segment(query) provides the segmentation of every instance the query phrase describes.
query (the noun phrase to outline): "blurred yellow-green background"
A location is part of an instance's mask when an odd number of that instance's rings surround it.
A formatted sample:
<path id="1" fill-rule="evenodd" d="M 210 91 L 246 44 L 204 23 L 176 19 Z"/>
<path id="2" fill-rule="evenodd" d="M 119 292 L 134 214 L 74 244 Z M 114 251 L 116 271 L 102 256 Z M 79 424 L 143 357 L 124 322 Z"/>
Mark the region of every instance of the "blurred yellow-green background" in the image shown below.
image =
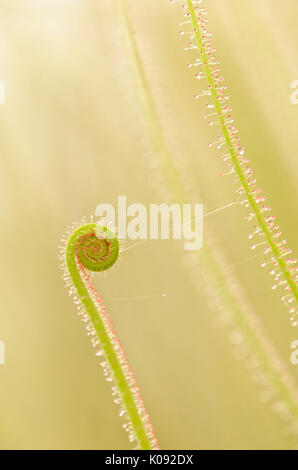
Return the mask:
<path id="1" fill-rule="evenodd" d="M 0 338 L 6 345 L 6 364 L 0 366 L 0 448 L 8 449 L 126 449 L 129 444 L 103 374 L 62 280 L 57 255 L 61 237 L 69 224 L 93 213 L 101 202 L 116 204 L 118 195 L 126 195 L 129 203 L 166 202 L 160 171 L 155 165 L 151 139 L 140 109 L 134 75 L 124 41 L 118 0 L 2 0 L 0 10 L 0 78 L 6 85 L 6 104 L 0 105 L 1 277 Z M 237 360 L 227 330 L 220 325 L 197 275 L 177 241 L 150 241 L 123 253 L 116 269 L 96 277 L 96 284 L 111 316 L 139 385 L 162 449 L 211 449 L 296 448 L 298 439 L 272 410 L 272 405 L 260 402 L 260 388 L 253 383 L 242 360 Z M 241 138 L 259 181 L 291 247 L 297 252 L 297 128 L 298 106 L 291 103 L 291 83 L 298 78 L 298 34 L 297 29 L 298 3 L 294 0 L 205 0 L 209 14 L 209 25 L 214 35 Z M 193 98 L 201 85 L 187 68 L 188 57 L 178 23 L 184 20 L 181 6 L 171 6 L 167 0 L 126 0 L 129 16 L 168 144 L 189 194 L 198 194 L 207 212 L 234 201 L 235 195 L 228 178 L 220 176 L 224 167 L 207 145 L 215 136 L 202 117 L 203 109 Z M 234 206 L 205 219 L 205 228 L 216 233 L 224 250 L 228 266 L 245 290 L 245 294 L 292 375 L 298 379 L 298 366 L 290 364 L 291 342 L 298 338 L 298 330 L 290 326 L 289 315 L 270 286 L 272 281 L 249 249 L 248 224 L 241 218 L 242 208 Z"/>

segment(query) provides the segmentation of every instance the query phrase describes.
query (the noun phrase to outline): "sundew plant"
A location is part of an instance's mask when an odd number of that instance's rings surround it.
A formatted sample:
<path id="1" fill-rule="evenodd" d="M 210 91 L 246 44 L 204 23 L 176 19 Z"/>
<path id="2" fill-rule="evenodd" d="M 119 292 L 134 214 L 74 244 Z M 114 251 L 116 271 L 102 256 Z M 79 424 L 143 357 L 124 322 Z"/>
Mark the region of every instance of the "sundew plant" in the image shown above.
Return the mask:
<path id="1" fill-rule="evenodd" d="M 200 87 L 194 97 L 207 111 L 207 122 L 214 132 L 214 141 L 209 144 L 210 151 L 216 149 L 226 166 L 225 175 L 231 177 L 236 193 L 236 200 L 204 215 L 206 217 L 234 205 L 243 206 L 245 217 L 250 224 L 248 235 L 250 246 L 263 268 L 267 268 L 273 279 L 272 290 L 278 290 L 280 299 L 290 314 L 291 325 L 297 326 L 297 276 L 296 259 L 283 236 L 280 227 L 268 206 L 251 167 L 232 115 L 232 110 L 211 34 L 207 28 L 208 22 L 207 12 L 202 0 L 184 2 L 172 0 L 171 3 L 181 4 L 183 11 L 183 19 L 180 23 L 180 36 L 187 37 L 186 52 L 192 57 L 187 67 L 194 71 Z M 111 382 L 113 399 L 120 408 L 119 415 L 124 418 L 124 427 L 135 449 L 159 449 L 150 420 L 140 395 L 139 389 L 102 301 L 91 282 L 88 271 L 106 271 L 116 263 L 119 253 L 119 244 L 115 234 L 106 226 L 85 222 L 72 226 L 64 240 L 65 244 L 61 251 L 65 282 L 73 297 L 101 364 L 107 381 Z M 250 364 L 250 376 L 261 388 L 262 401 L 271 401 L 273 410 L 288 424 L 288 430 L 295 434 L 298 429 L 298 401 L 296 380 L 280 357 L 279 353 L 266 333 L 257 312 L 247 299 L 244 287 L 229 268 L 224 249 L 211 231 L 206 230 L 203 250 L 192 255 L 194 259 L 190 275 L 191 280 L 200 279 L 200 286 L 218 318 L 224 317 L 237 352 L 245 362 Z M 134 83 L 135 96 L 138 102 L 144 125 L 144 130 L 151 143 L 152 153 L 157 162 L 155 169 L 169 200 L 184 203 L 190 198 L 199 198 L 199 188 L 189 189 L 187 177 L 177 164 L 166 135 L 142 57 L 127 3 L 121 0 L 115 3 L 115 20 L 120 26 L 120 36 L 124 39 L 123 47 Z"/>
<path id="2" fill-rule="evenodd" d="M 163 458 L 168 449 L 214 450 L 219 449 L 298 449 L 297 199 L 298 37 L 298 2 L 294 0 L 22 0 L 2 0 L 0 14 L 0 118 L 1 265 L 0 365 L 1 405 L 0 449 L 101 449 L 111 456 L 126 448 L 138 467 L 149 449 Z"/>
<path id="3" fill-rule="evenodd" d="M 79 314 L 86 326 L 87 333 L 96 352 L 96 356 L 100 358 L 106 380 L 112 384 L 112 393 L 114 401 L 120 407 L 119 416 L 124 419 L 123 427 L 127 431 L 130 442 L 134 443 L 137 449 L 148 450 L 158 448 L 151 424 L 140 395 L 139 390 L 118 338 L 114 331 L 109 317 L 104 306 L 91 281 L 88 272 L 102 272 L 110 268 L 116 263 L 119 253 L 119 243 L 115 234 L 106 227 L 99 224 L 89 223 L 85 223 L 72 226 L 73 232 L 69 232 L 65 239 L 65 247 L 61 251 L 62 266 L 64 271 L 64 279 L 78 307 Z"/>
<path id="4" fill-rule="evenodd" d="M 266 334 L 256 313 L 247 300 L 245 290 L 228 267 L 228 262 L 223 248 L 216 239 L 215 235 L 205 229 L 204 248 L 195 254 L 199 256 L 194 261 L 197 269 L 192 268 L 191 278 L 196 279 L 205 279 L 200 285 L 200 290 L 204 290 L 207 296 L 213 300 L 213 310 L 219 318 L 228 314 L 229 334 L 236 342 L 238 353 L 242 355 L 246 363 L 250 361 L 250 374 L 253 380 L 258 383 L 262 390 L 261 394 L 262 400 L 268 401 L 270 397 L 273 409 L 277 411 L 283 419 L 290 423 L 292 432 L 297 429 L 298 419 L 298 405 L 297 388 L 294 377 L 289 373 L 278 352 Z M 187 178 L 176 166 L 174 157 L 168 144 L 142 59 L 133 26 L 130 19 L 130 13 L 125 2 L 120 2 L 118 12 L 122 21 L 122 35 L 126 47 L 127 57 L 135 83 L 135 92 L 139 102 L 146 128 L 151 139 L 153 152 L 157 157 L 159 172 L 161 176 L 161 182 L 168 191 L 169 200 L 183 202 L 192 197 L 192 192 L 188 188 Z M 240 200 L 222 207 L 224 209 L 234 204 L 241 204 Z M 199 61 L 187 65 L 198 67 Z M 192 43 L 186 50 L 195 48 Z M 207 108 L 211 109 L 213 105 L 207 104 Z M 212 215 L 217 210 L 204 215 Z M 195 197 L 199 198 L 196 191 Z"/>
<path id="5" fill-rule="evenodd" d="M 296 258 L 292 257 L 292 250 L 286 246 L 287 242 L 282 237 L 282 233 L 279 226 L 271 212 L 271 208 L 265 204 L 266 200 L 258 184 L 253 171 L 249 166 L 249 162 L 245 150 L 240 141 L 239 132 L 235 125 L 224 80 L 221 74 L 220 63 L 215 54 L 216 50 L 212 44 L 212 33 L 207 30 L 208 19 L 206 10 L 202 5 L 202 0 L 188 0 L 183 6 L 185 20 L 181 25 L 184 29 L 180 31 L 180 35 L 188 35 L 189 42 L 187 48 L 198 52 L 197 60 L 193 63 L 189 63 L 188 67 L 197 66 L 199 70 L 195 76 L 198 80 L 206 81 L 206 85 L 195 97 L 195 99 L 205 98 L 205 105 L 209 111 L 208 125 L 216 127 L 217 131 L 216 140 L 208 145 L 222 152 L 221 158 L 227 163 L 227 174 L 232 176 L 239 199 L 239 203 L 247 208 L 249 213 L 247 219 L 253 223 L 252 231 L 249 237 L 252 241 L 251 250 L 263 249 L 267 259 L 262 262 L 262 267 L 268 266 L 270 274 L 275 278 L 271 289 L 283 288 L 281 299 L 288 309 L 293 326 L 297 326 L 297 302 L 298 298 Z"/>

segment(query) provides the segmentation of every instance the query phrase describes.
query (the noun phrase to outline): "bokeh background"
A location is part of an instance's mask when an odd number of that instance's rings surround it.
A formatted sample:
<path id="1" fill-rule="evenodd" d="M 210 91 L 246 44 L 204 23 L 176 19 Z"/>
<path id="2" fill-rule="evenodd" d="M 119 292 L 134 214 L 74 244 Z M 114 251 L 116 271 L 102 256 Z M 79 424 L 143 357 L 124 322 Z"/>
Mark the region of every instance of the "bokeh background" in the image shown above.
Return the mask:
<path id="1" fill-rule="evenodd" d="M 0 447 L 6 449 L 126 449 L 129 444 L 103 374 L 62 280 L 57 255 L 61 237 L 69 224 L 93 213 L 101 202 L 116 203 L 118 195 L 126 195 L 129 203 L 163 202 L 162 189 L 148 130 L 140 110 L 134 78 L 124 44 L 121 18 L 116 0 L 2 0 L 0 10 L 0 78 L 6 85 L 6 104 L 0 106 L 1 278 L 0 338 L 6 344 L 6 364 L 0 366 Z M 122 254 L 118 266 L 105 276 L 98 275 L 96 283 L 112 318 L 140 387 L 161 447 L 165 449 L 295 448 L 298 437 L 288 432 L 280 417 L 259 399 L 260 390 L 250 378 L 242 361 L 237 360 L 227 330 L 220 325 L 200 284 L 178 241 L 149 241 Z M 291 104 L 291 82 L 298 79 L 298 34 L 297 29 L 298 3 L 294 0 L 206 0 L 210 28 L 214 34 L 241 137 L 259 181 L 291 247 L 297 252 L 297 128 L 298 106 Z M 210 211 L 234 201 L 235 195 L 228 178 L 220 176 L 224 167 L 207 145 L 215 136 L 202 117 L 203 109 L 193 98 L 200 86 L 186 66 L 188 59 L 178 25 L 184 19 L 182 8 L 165 0 L 126 1 L 146 72 L 168 143 L 181 173 L 192 176 L 192 184 L 200 193 L 200 202 Z M 290 363 L 290 342 L 298 338 L 298 331 L 290 326 L 289 316 L 270 287 L 271 281 L 249 249 L 248 224 L 241 219 L 242 209 L 234 206 L 205 219 L 205 226 L 217 234 L 228 261 L 268 335 L 275 344 L 291 374 L 297 378 L 298 368 Z"/>

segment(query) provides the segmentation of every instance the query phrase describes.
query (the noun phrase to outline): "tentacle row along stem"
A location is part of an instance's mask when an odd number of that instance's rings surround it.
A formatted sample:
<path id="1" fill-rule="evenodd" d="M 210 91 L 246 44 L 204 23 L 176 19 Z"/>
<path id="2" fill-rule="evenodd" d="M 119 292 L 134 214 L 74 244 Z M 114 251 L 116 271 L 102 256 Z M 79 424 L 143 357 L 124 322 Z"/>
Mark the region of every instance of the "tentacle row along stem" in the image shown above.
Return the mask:
<path id="1" fill-rule="evenodd" d="M 120 407 L 120 415 L 126 420 L 123 426 L 128 432 L 130 441 L 134 443 L 136 448 L 144 450 L 157 449 L 158 447 L 150 421 L 142 400 L 135 380 L 123 351 L 101 299 L 91 282 L 87 271 L 104 271 L 112 266 L 117 260 L 119 253 L 119 242 L 114 233 L 106 227 L 93 223 L 89 223 L 77 227 L 70 235 L 66 241 L 64 262 L 65 280 L 79 307 L 79 312 L 82 316 L 92 343 L 96 350 L 96 355 L 103 358 L 101 363 L 107 380 L 112 383 L 112 388 L 114 400 Z"/>
<path id="2" fill-rule="evenodd" d="M 219 73 L 218 62 L 214 55 L 215 48 L 211 44 L 211 34 L 206 31 L 207 17 L 207 12 L 201 5 L 202 1 L 187 0 L 183 6 L 192 28 L 191 33 L 196 42 L 196 47 L 193 43 L 189 49 L 198 49 L 202 68 L 202 74 L 197 74 L 197 78 L 205 78 L 209 88 L 203 92 L 203 96 L 210 97 L 213 103 L 207 107 L 214 109 L 222 135 L 219 139 L 218 149 L 225 144 L 231 164 L 229 164 L 229 173 L 236 176 L 236 182 L 240 182 L 240 188 L 236 191 L 245 198 L 240 202 L 250 209 L 249 220 L 255 219 L 259 227 L 255 232 L 262 236 L 264 241 L 259 244 L 265 244 L 265 253 L 271 256 L 270 262 L 264 263 L 272 266 L 270 272 L 277 282 L 273 287 L 283 286 L 286 292 L 282 297 L 290 312 L 293 325 L 297 326 L 297 307 L 298 295 L 296 259 L 287 257 L 291 254 L 291 250 L 285 247 L 286 241 L 280 239 L 281 233 L 274 217 L 268 213 L 272 210 L 262 204 L 265 200 L 256 184 L 256 180 L 252 171 L 248 166 L 248 161 L 245 156 L 244 148 L 239 143 L 238 131 L 235 127 L 230 113 L 231 109 L 227 104 L 228 97 L 224 93 L 223 77 Z"/>
<path id="3" fill-rule="evenodd" d="M 281 360 L 278 352 L 264 331 L 254 310 L 247 301 L 243 288 L 232 272 L 222 248 L 212 234 L 208 231 L 204 239 L 204 248 L 200 252 L 200 260 L 196 269 L 192 268 L 193 276 L 206 277 L 206 282 L 200 284 L 207 295 L 216 300 L 213 304 L 212 310 L 217 313 L 217 318 L 222 317 L 226 311 L 232 320 L 227 324 L 233 335 L 238 332 L 237 337 L 241 339 L 241 347 L 239 341 L 235 347 L 236 351 L 239 347 L 246 350 L 246 354 L 241 358 L 247 363 L 249 357 L 255 366 L 250 371 L 250 375 L 259 373 L 259 385 L 262 389 L 262 397 L 270 397 L 272 408 L 278 408 L 282 420 L 291 423 L 291 430 L 296 431 L 298 423 L 298 400 L 296 384 L 294 378 L 289 372 Z M 164 186 L 167 190 L 170 198 L 176 201 L 185 202 L 191 198 L 192 191 L 188 190 L 182 175 L 176 168 L 173 154 L 169 149 L 167 140 L 164 135 L 163 126 L 146 72 L 146 67 L 140 52 L 136 35 L 127 6 L 126 0 L 121 0 L 119 15 L 122 20 L 122 35 L 125 40 L 127 58 L 135 84 L 135 90 L 139 100 L 140 108 L 147 130 L 152 142 L 152 147 L 158 158 L 160 172 L 163 178 Z"/>

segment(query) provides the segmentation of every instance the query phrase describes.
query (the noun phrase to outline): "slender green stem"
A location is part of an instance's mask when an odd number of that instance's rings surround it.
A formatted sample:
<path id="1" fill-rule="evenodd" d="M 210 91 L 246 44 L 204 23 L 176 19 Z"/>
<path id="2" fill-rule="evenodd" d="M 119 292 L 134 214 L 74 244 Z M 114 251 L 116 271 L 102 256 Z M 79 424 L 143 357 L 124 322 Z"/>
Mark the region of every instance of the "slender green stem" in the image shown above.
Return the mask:
<path id="1" fill-rule="evenodd" d="M 162 172 L 167 178 L 167 184 L 172 192 L 179 193 L 179 198 L 181 201 L 184 197 L 184 191 L 177 168 L 172 164 L 172 156 L 167 144 L 162 125 L 160 121 L 158 113 L 151 90 L 150 84 L 147 78 L 146 73 L 139 50 L 134 31 L 131 24 L 128 13 L 127 0 L 121 0 L 117 2 L 120 12 L 120 17 L 123 22 L 126 41 L 126 50 L 131 59 L 130 64 L 135 72 L 134 76 L 137 83 L 138 96 L 146 125 L 148 128 L 153 151 L 159 157 L 159 164 Z"/>
<path id="2" fill-rule="evenodd" d="M 220 308 L 227 311 L 231 314 L 234 327 L 238 327 L 249 346 L 251 351 L 257 358 L 263 372 L 277 395 L 277 399 L 285 401 L 296 423 L 298 422 L 298 402 L 295 386 L 291 386 L 292 378 L 284 368 L 276 367 L 276 363 L 280 363 L 278 355 L 260 326 L 256 327 L 257 322 L 255 314 L 239 294 L 240 288 L 234 277 L 226 273 L 225 267 L 217 259 L 217 249 L 212 242 L 213 236 L 205 233 L 203 248 L 199 254 L 203 272 L 208 275 L 208 282 L 211 286 L 215 296 L 218 297 Z M 173 156 L 168 147 L 167 141 L 164 135 L 163 128 L 143 63 L 127 9 L 127 1 L 120 0 L 121 16 L 124 23 L 126 38 L 126 48 L 134 74 L 138 96 L 149 135 L 152 141 L 153 151 L 157 154 L 160 164 L 160 169 L 167 187 L 174 199 L 182 203 L 187 201 L 187 197 L 181 177 L 175 165 Z M 219 250 L 222 258 L 222 249 Z"/>
<path id="3" fill-rule="evenodd" d="M 108 366 L 109 372 L 107 376 L 108 380 L 112 380 L 116 387 L 120 399 L 125 410 L 130 427 L 131 439 L 136 441 L 139 449 L 148 450 L 156 447 L 156 443 L 151 425 L 147 416 L 134 379 L 117 337 L 114 332 L 101 300 L 95 293 L 79 256 L 80 245 L 84 242 L 83 252 L 94 264 L 97 269 L 91 269 L 96 271 L 101 270 L 100 259 L 94 259 L 100 254 L 106 264 L 107 252 L 102 256 L 101 240 L 95 237 L 96 224 L 89 223 L 78 228 L 70 235 L 66 246 L 65 257 L 66 268 L 71 282 L 75 289 L 77 297 L 84 309 L 86 319 L 91 327 L 93 341 L 97 339 L 101 348 Z M 119 241 L 108 239 L 108 248 L 114 243 L 114 247 L 108 254 L 114 262 L 118 255 L 117 246 Z M 90 246 L 85 246 L 86 239 Z"/>
<path id="4" fill-rule="evenodd" d="M 253 195 L 249 184 L 244 174 L 239 161 L 227 126 L 225 120 L 223 110 L 218 98 L 218 93 L 216 85 L 212 75 L 208 56 L 205 49 L 200 26 L 197 20 L 195 11 L 192 0 L 187 0 L 187 3 L 198 47 L 201 57 L 203 69 L 206 76 L 211 95 L 218 117 L 221 130 L 230 155 L 241 184 L 245 192 L 248 201 L 255 215 L 261 229 L 262 230 L 276 260 L 281 270 L 296 301 L 298 300 L 298 287 L 290 272 L 279 248 L 275 242 L 271 233 L 264 219 L 262 212 Z"/>

